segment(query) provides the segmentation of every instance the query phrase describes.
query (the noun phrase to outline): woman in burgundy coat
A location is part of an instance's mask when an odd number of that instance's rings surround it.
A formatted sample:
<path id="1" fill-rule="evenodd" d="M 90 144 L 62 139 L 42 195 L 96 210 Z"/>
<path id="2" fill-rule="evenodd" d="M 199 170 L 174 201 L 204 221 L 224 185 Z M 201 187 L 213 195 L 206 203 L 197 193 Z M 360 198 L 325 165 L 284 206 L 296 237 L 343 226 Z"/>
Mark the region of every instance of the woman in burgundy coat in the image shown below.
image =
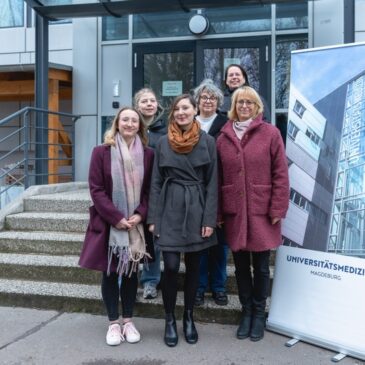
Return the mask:
<path id="1" fill-rule="evenodd" d="M 250 87 L 245 86 L 236 90 L 232 97 L 232 105 L 228 115 L 230 119 L 221 130 L 217 143 L 219 167 L 220 199 L 220 207 L 218 222 L 224 225 L 227 242 L 232 250 L 235 266 L 235 272 L 240 301 L 242 305 L 242 317 L 237 332 L 237 338 L 242 339 L 250 337 L 252 341 L 259 341 L 264 335 L 266 299 L 268 295 L 270 282 L 269 262 L 270 250 L 280 245 L 282 241 L 281 232 L 281 219 L 285 217 L 289 201 L 288 167 L 283 143 L 279 130 L 270 124 L 262 121 L 263 104 L 257 92 Z M 253 268 L 253 278 L 251 271 L 251 259 Z"/>
<path id="2" fill-rule="evenodd" d="M 119 345 L 125 338 L 127 342 L 133 343 L 140 341 L 140 334 L 132 322 L 133 310 L 136 297 L 138 281 L 137 274 L 139 260 L 149 256 L 146 250 L 148 235 L 143 223 L 146 220 L 150 182 L 153 163 L 153 150 L 146 147 L 147 140 L 140 114 L 137 110 L 127 107 L 119 110 L 110 128 L 105 134 L 103 145 L 95 147 L 92 154 L 89 172 L 89 187 L 93 204 L 90 208 L 90 218 L 79 262 L 81 267 L 104 272 L 101 286 L 103 299 L 110 323 L 106 337 L 107 345 Z M 123 321 L 119 323 L 119 295 L 121 297 Z M 122 285 L 118 287 L 118 276 L 122 278 Z"/>

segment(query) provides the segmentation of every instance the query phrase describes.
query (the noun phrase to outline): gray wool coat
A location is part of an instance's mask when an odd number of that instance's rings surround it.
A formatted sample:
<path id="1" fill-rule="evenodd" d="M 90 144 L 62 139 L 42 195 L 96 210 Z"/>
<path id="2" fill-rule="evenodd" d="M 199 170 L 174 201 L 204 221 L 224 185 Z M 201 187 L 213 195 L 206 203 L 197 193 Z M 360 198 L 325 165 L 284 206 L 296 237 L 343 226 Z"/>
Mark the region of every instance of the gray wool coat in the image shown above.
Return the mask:
<path id="1" fill-rule="evenodd" d="M 155 151 L 155 158 L 152 175 L 147 223 L 155 225 L 155 245 L 159 246 L 162 251 L 187 252 L 200 251 L 217 243 L 215 232 L 210 238 L 203 238 L 201 234 L 202 226 L 215 227 L 217 219 L 217 162 L 215 142 L 214 138 L 201 131 L 199 142 L 189 154 L 178 154 L 171 149 L 166 135 L 160 139 Z"/>

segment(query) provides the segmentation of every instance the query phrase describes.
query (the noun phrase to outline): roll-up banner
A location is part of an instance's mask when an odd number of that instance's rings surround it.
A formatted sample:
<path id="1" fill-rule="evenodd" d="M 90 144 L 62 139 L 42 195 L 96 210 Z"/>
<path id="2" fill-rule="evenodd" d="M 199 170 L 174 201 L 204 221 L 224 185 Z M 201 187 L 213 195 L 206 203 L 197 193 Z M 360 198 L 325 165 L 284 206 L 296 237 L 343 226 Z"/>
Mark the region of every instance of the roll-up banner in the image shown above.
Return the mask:
<path id="1" fill-rule="evenodd" d="M 267 328 L 283 334 L 365 360 L 365 126 L 365 42 L 346 45 L 293 52 L 291 58 L 291 76 L 286 145 L 290 182 L 290 202 L 287 217 L 283 222 L 283 246 L 278 248 L 270 309 Z"/>

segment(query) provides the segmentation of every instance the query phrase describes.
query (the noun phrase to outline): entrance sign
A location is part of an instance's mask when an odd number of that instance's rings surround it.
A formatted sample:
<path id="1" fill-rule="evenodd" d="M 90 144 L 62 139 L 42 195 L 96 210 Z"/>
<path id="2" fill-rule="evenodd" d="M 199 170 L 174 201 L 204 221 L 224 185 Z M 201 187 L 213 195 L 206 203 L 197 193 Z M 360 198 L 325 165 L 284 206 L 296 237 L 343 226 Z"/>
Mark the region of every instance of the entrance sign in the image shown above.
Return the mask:
<path id="1" fill-rule="evenodd" d="M 162 94 L 164 96 L 177 96 L 182 94 L 182 81 L 163 81 Z"/>
<path id="2" fill-rule="evenodd" d="M 282 227 L 284 246 L 278 248 L 269 318 L 267 327 L 271 330 L 365 360 L 365 309 L 365 226 L 365 42 L 348 45 L 292 52 L 291 73 L 286 151 L 289 163 L 290 201 L 288 213 Z M 314 75 L 307 71 L 315 69 Z"/>
<path id="3" fill-rule="evenodd" d="M 364 309 L 365 297 L 365 260 L 363 259 L 285 246 L 281 246 L 277 251 L 271 304 L 267 328 L 271 330 L 365 360 L 365 339 L 364 335 L 365 321 Z"/>

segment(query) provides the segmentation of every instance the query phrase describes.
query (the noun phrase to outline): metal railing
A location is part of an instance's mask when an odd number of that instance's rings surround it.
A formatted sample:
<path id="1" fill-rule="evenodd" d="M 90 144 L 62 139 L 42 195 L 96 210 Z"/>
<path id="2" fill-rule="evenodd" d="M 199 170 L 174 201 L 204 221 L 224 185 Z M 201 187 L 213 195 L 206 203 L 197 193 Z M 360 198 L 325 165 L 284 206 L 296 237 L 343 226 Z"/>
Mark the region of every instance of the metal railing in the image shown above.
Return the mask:
<path id="1" fill-rule="evenodd" d="M 0 120 L 0 131 L 2 132 L 6 127 L 13 130 L 7 134 L 1 133 L 0 140 L 0 207 L 3 196 L 14 186 L 21 186 L 25 189 L 32 185 L 36 184 L 37 177 L 42 176 L 49 183 L 68 181 L 74 181 L 75 171 L 74 155 L 75 123 L 81 116 L 68 113 L 52 111 L 33 107 L 26 107 Z M 41 114 L 46 114 L 60 117 L 71 118 L 71 124 L 66 131 L 60 121 L 56 122 L 59 128 L 44 128 L 38 127 L 36 122 L 31 120 L 32 113 L 35 115 L 35 120 Z M 49 135 L 45 142 L 38 142 L 36 138 L 32 138 L 32 134 L 37 135 L 37 130 L 41 130 Z M 50 157 L 47 153 L 40 156 L 35 152 L 39 146 L 52 153 Z M 37 163 L 42 161 L 49 166 L 41 171 L 37 171 Z M 13 125 L 15 120 L 19 121 L 18 127 Z M 62 166 L 64 171 L 61 171 Z"/>

